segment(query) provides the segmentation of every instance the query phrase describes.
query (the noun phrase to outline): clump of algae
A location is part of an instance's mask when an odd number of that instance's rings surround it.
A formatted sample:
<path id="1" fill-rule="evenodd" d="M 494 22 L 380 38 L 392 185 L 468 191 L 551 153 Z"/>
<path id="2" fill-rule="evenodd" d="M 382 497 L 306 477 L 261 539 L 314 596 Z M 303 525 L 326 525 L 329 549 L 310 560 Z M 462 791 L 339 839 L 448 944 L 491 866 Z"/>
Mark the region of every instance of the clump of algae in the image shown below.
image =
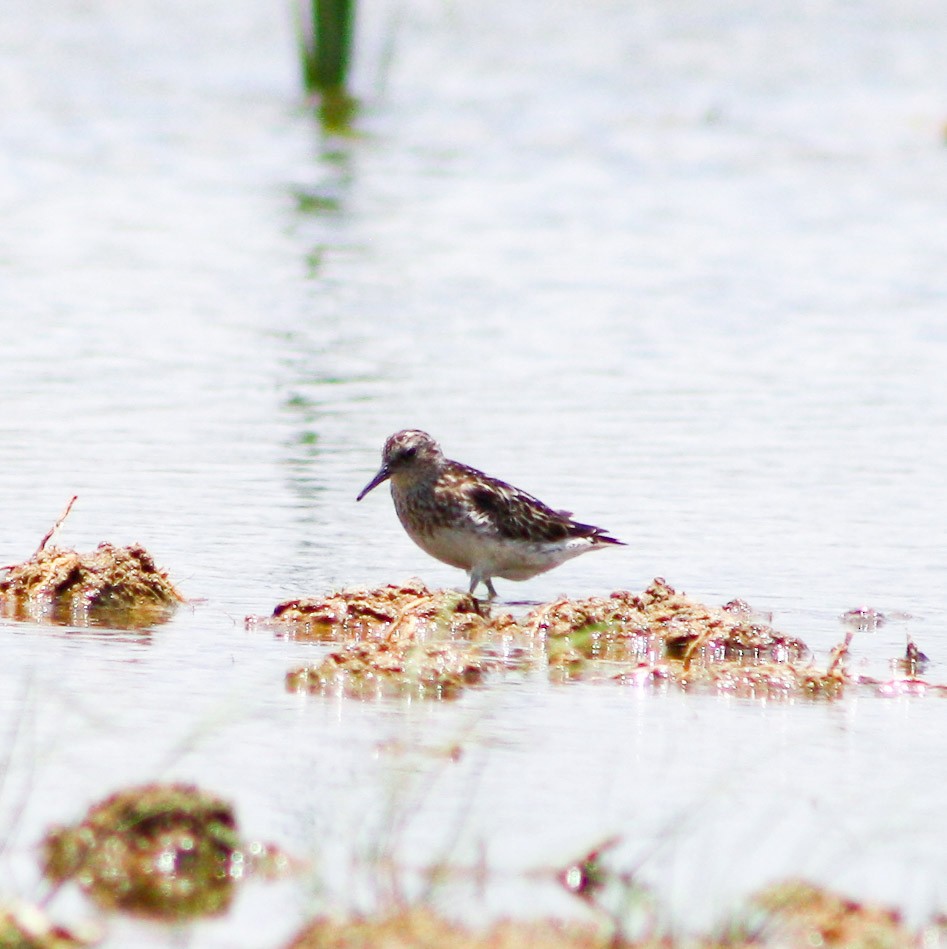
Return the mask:
<path id="1" fill-rule="evenodd" d="M 858 902 L 807 882 L 791 880 L 768 887 L 751 898 L 740 920 L 724 933 L 716 935 L 657 933 L 634 938 L 615 931 L 615 926 L 571 923 L 549 918 L 540 920 L 503 920 L 478 929 L 448 919 L 428 906 L 401 906 L 373 916 L 330 917 L 322 915 L 311 922 L 287 945 L 286 949 L 406 949 L 422 946 L 448 946 L 454 949 L 676 949 L 758 949 L 762 947 L 819 946 L 843 949 L 902 949 L 927 944 L 926 934 L 941 934 L 942 926 L 936 923 L 919 933 L 907 928 L 895 910 Z"/>
<path id="2" fill-rule="evenodd" d="M 289 671 L 285 680 L 289 691 L 340 691 L 358 698 L 393 695 L 448 699 L 457 697 L 465 688 L 480 683 L 487 672 L 516 662 L 516 658 L 501 653 L 500 643 L 520 630 L 510 614 L 488 615 L 473 596 L 449 591 L 432 591 L 419 582 L 391 585 L 373 590 L 348 590 L 324 597 L 289 601 L 276 607 L 273 616 L 264 623 L 287 625 L 293 637 L 341 643 L 317 663 Z"/>
<path id="3" fill-rule="evenodd" d="M 641 595 L 619 590 L 608 596 L 577 600 L 561 599 L 537 608 L 526 617 L 526 624 L 576 651 L 586 659 L 636 660 L 649 658 L 712 662 L 717 661 L 760 662 L 765 661 L 798 662 L 809 654 L 803 641 L 783 634 L 757 619 L 748 607 L 736 601 L 723 608 L 710 607 L 676 591 L 661 578 L 656 578 Z"/>
<path id="4" fill-rule="evenodd" d="M 135 626 L 165 618 L 183 599 L 163 571 L 158 569 L 151 555 L 141 546 L 118 547 L 103 542 L 94 551 L 86 553 L 55 547 L 40 550 L 25 562 L 9 567 L 0 582 L 0 603 L 5 614 L 13 618 L 30 620 L 47 619 L 66 623 L 99 622 L 104 625 Z"/>
<path id="5" fill-rule="evenodd" d="M 464 593 L 429 589 L 418 581 L 372 589 L 356 589 L 280 603 L 269 617 L 248 617 L 247 625 L 274 629 L 277 634 L 334 646 L 315 663 L 289 671 L 285 682 L 291 691 L 338 692 L 358 697 L 399 696 L 453 698 L 496 673 L 511 671 L 544 671 L 554 682 L 611 681 L 640 687 L 675 688 L 752 698 L 792 699 L 838 699 L 851 685 L 870 686 L 885 694 L 920 694 L 947 690 L 915 678 L 920 662 L 904 665 L 909 678 L 883 682 L 849 672 L 845 666 L 853 631 L 834 649 L 826 668 L 817 667 L 805 642 L 778 630 L 740 599 L 720 607 L 710 606 L 676 591 L 660 577 L 639 594 L 626 591 L 582 599 L 561 598 L 516 616 Z"/>
<path id="6" fill-rule="evenodd" d="M 534 609 L 523 622 L 534 632 L 546 635 L 550 668 L 559 680 L 604 678 L 636 684 L 674 685 L 687 689 L 701 689 L 744 695 L 832 697 L 840 693 L 847 679 L 838 665 L 829 676 L 812 667 L 810 650 L 802 640 L 782 633 L 761 619 L 743 601 L 732 601 L 723 607 L 709 606 L 674 590 L 664 579 L 656 578 L 641 595 L 619 590 L 608 596 L 577 600 L 561 599 Z"/>
<path id="7" fill-rule="evenodd" d="M 316 664 L 292 670 L 286 676 L 287 690 L 317 692 L 338 689 L 351 696 L 363 698 L 386 695 L 415 695 L 421 698 L 455 699 L 466 688 L 480 683 L 488 670 L 499 665 L 498 661 L 482 654 L 476 648 L 459 644 L 420 644 L 402 641 L 354 644 L 332 652 Z"/>
<path id="8" fill-rule="evenodd" d="M 336 642 L 389 641 L 393 638 L 442 638 L 453 636 L 470 639 L 495 627 L 497 622 L 484 612 L 479 600 L 468 594 L 445 590 L 431 590 L 418 580 L 399 585 L 394 584 L 372 589 L 349 589 L 318 597 L 300 598 L 286 601 L 276 606 L 270 618 L 250 618 L 251 623 L 285 629 L 293 638 Z"/>
<path id="9" fill-rule="evenodd" d="M 847 949 L 897 949 L 928 944 L 920 935 L 909 930 L 896 909 L 858 902 L 804 880 L 789 880 L 769 886 L 751 899 L 751 911 L 761 914 L 754 931 L 760 943 L 768 945 L 843 947 Z"/>
<path id="10" fill-rule="evenodd" d="M 20 620 L 47 621 L 77 625 L 93 624 L 120 627 L 136 627 L 167 619 L 183 598 L 146 549 L 139 545 L 121 547 L 102 542 L 93 552 L 79 553 L 74 550 L 46 545 L 68 515 L 77 498 L 73 497 L 56 523 L 43 538 L 34 554 L 24 562 L 0 568 L 0 611 L 8 617 Z"/>
<path id="11" fill-rule="evenodd" d="M 44 874 L 56 884 L 73 879 L 99 906 L 170 920 L 223 912 L 230 904 L 237 882 L 252 871 L 278 872 L 285 861 L 274 848 L 244 844 L 239 837 L 235 815 L 230 803 L 188 784 L 151 784 L 120 791 L 91 808 L 79 825 L 51 828 L 43 842 Z"/>
<path id="12" fill-rule="evenodd" d="M 293 939 L 286 949 L 411 949 L 419 947 L 449 947 L 453 949 L 540 949 L 605 949 L 627 945 L 602 935 L 598 927 L 547 920 L 529 922 L 508 920 L 498 922 L 481 932 L 452 921 L 425 907 L 411 907 L 375 917 L 359 917 L 338 920 L 328 917 L 317 918 Z"/>

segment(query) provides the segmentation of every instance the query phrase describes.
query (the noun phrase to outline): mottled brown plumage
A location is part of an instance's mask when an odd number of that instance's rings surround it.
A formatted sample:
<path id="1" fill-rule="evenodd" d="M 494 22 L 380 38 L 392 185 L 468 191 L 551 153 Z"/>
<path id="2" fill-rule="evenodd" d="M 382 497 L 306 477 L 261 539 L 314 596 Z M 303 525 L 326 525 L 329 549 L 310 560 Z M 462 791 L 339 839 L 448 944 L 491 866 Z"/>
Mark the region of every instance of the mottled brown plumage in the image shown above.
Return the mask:
<path id="1" fill-rule="evenodd" d="M 567 512 L 556 511 L 528 493 L 473 468 L 445 458 L 437 442 L 423 431 L 405 430 L 392 435 L 385 443 L 381 468 L 359 495 L 358 500 L 384 481 L 391 479 L 391 491 L 398 517 L 410 537 L 431 556 L 470 573 L 470 593 L 483 581 L 491 597 L 496 595 L 491 579 L 496 576 L 512 580 L 526 580 L 584 552 L 622 544 L 601 528 L 573 521 Z"/>

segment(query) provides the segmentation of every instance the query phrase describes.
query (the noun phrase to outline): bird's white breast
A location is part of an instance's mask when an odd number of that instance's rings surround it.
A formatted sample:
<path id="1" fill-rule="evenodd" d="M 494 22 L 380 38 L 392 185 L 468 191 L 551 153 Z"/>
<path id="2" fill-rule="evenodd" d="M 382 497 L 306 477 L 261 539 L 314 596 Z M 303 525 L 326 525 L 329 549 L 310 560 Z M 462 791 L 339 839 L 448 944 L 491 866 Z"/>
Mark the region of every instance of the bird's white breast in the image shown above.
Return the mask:
<path id="1" fill-rule="evenodd" d="M 425 552 L 439 560 L 469 572 L 473 570 L 484 576 L 495 576 L 510 580 L 524 580 L 551 569 L 560 564 L 593 548 L 594 544 L 589 538 L 575 538 L 557 542 L 515 540 L 500 538 L 468 529 L 439 528 L 421 535 L 408 529 L 409 535 Z"/>

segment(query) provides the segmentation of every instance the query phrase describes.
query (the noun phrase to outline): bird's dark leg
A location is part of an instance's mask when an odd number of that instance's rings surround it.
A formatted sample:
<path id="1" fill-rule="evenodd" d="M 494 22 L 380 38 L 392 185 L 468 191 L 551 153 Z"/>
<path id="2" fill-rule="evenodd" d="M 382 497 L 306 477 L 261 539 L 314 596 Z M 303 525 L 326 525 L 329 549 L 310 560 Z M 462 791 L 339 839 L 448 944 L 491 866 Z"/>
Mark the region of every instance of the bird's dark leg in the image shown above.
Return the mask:
<path id="1" fill-rule="evenodd" d="M 488 576 L 484 577 L 476 572 L 471 572 L 471 577 L 469 590 L 470 596 L 475 596 L 474 592 L 478 584 L 482 582 L 486 586 L 488 593 L 488 599 L 492 600 L 497 598 L 497 593 L 492 583 L 492 578 Z"/>

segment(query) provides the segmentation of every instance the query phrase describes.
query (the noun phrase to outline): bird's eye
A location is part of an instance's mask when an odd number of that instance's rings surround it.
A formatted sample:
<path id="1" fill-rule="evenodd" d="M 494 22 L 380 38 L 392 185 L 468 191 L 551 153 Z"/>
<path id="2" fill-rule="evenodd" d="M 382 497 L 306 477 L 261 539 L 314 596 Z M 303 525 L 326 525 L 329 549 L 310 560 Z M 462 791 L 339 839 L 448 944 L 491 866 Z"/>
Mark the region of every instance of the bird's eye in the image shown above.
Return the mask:
<path id="1" fill-rule="evenodd" d="M 415 446 L 404 448 L 401 454 L 404 460 L 410 460 L 414 458 L 417 454 L 418 448 Z"/>

